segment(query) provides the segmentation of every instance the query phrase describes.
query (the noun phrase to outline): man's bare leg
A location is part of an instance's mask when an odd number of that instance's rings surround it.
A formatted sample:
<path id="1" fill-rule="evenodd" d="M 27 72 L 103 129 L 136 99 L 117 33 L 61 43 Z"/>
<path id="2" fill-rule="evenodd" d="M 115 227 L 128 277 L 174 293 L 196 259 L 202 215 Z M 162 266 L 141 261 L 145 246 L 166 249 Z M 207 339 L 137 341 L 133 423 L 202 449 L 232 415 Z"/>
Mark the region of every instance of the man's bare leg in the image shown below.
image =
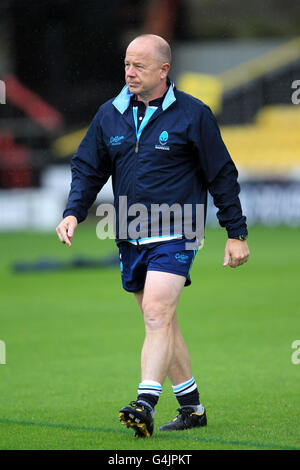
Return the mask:
<path id="1" fill-rule="evenodd" d="M 192 377 L 190 355 L 185 342 L 178 325 L 177 315 L 177 311 L 176 309 L 173 319 L 173 327 L 174 343 L 173 354 L 170 360 L 169 366 L 167 374 L 170 380 L 172 385 L 176 385 L 184 382 L 188 380 Z M 140 309 L 142 313 L 143 297 L 144 291 L 139 291 L 135 296 Z"/>
<path id="2" fill-rule="evenodd" d="M 173 320 L 173 327 L 175 338 L 175 344 L 173 356 L 171 360 L 167 374 L 173 386 L 188 381 L 192 376 L 190 354 L 178 325 L 177 312 L 176 313 Z"/>
<path id="3" fill-rule="evenodd" d="M 155 271 L 148 271 L 143 294 L 137 294 L 136 297 L 139 303 L 144 316 L 145 328 L 145 338 L 141 356 L 141 371 L 142 381 L 149 379 L 163 384 L 164 380 L 167 375 L 174 355 L 175 345 L 175 338 L 178 333 L 177 321 L 173 320 L 176 318 L 176 310 L 180 295 L 185 282 L 185 277 L 173 274 Z"/>
<path id="4" fill-rule="evenodd" d="M 153 429 L 153 418 L 154 410 L 161 392 L 164 379 L 168 375 L 171 381 L 175 395 L 180 405 L 179 415 L 170 422 L 158 428 L 159 431 L 165 431 L 182 430 L 207 425 L 205 410 L 199 401 L 199 396 L 197 387 L 191 373 L 190 356 L 184 340 L 178 326 L 176 310 L 180 295 L 186 279 L 182 276 L 154 271 L 148 271 L 145 284 L 144 291 L 134 294 L 144 316 L 145 328 L 146 333 L 141 356 L 141 373 L 142 381 L 139 385 L 138 398 L 134 408 L 126 407 L 120 410 L 121 421 L 128 426 L 134 427 L 138 433 L 143 433 L 142 427 L 146 427 L 146 435 L 151 436 Z"/>
<path id="5" fill-rule="evenodd" d="M 153 421 L 154 409 L 162 389 L 162 385 L 168 372 L 174 354 L 175 334 L 177 330 L 174 318 L 179 297 L 185 282 L 185 277 L 174 274 L 148 270 L 143 293 L 136 296 L 144 316 L 145 330 L 145 338 L 141 355 L 141 380 L 138 391 L 138 399 L 134 404 L 124 407 L 120 411 L 120 421 L 128 427 L 132 427 L 135 431 L 136 435 L 143 437 L 150 437 L 153 431 Z"/>

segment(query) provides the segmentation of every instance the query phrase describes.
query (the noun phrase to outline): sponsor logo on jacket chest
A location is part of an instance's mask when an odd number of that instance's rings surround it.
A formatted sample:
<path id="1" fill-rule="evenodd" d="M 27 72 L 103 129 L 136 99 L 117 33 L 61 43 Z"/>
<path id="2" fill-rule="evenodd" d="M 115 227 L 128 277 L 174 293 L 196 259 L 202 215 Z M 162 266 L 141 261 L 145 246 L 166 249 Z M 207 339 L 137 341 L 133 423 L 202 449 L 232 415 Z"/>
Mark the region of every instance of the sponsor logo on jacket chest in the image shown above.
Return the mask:
<path id="1" fill-rule="evenodd" d="M 159 137 L 159 144 L 155 145 L 155 149 L 162 150 L 170 150 L 170 147 L 166 145 L 168 142 L 169 136 L 167 131 L 165 130 L 163 131 L 162 131 Z"/>
<path id="2" fill-rule="evenodd" d="M 124 136 L 111 136 L 110 139 L 110 144 L 113 145 L 120 145 L 122 142 L 124 138 Z"/>

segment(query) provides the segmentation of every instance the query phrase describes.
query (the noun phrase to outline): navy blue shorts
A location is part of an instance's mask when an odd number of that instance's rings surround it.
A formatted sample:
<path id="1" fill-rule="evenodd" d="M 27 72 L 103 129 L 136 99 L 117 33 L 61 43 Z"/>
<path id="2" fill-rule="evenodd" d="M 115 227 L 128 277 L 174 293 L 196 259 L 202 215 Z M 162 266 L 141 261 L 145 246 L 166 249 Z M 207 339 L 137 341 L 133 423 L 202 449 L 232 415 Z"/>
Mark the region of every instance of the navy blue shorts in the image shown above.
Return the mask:
<path id="1" fill-rule="evenodd" d="M 158 271 L 176 274 L 186 277 L 185 286 L 191 285 L 191 281 L 189 273 L 197 251 L 196 249 L 188 250 L 185 249 L 186 240 L 182 239 L 173 240 L 137 246 L 127 242 L 122 242 L 119 244 L 120 264 L 123 288 L 129 292 L 138 292 L 143 290 L 145 282 L 147 271 Z"/>

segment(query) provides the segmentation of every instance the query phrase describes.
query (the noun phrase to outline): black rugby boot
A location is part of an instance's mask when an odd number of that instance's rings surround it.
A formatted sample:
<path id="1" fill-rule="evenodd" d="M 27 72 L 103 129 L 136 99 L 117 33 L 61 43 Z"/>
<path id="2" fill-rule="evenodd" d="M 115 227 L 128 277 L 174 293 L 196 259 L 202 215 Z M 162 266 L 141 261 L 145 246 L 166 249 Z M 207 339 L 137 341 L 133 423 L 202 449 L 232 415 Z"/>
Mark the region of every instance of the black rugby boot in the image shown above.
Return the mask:
<path id="1" fill-rule="evenodd" d="M 158 431 L 171 431 L 191 429 L 192 428 L 205 426 L 207 423 L 207 419 L 205 409 L 200 413 L 195 412 L 194 408 L 190 407 L 184 407 L 178 409 L 179 413 L 172 421 L 158 428 Z"/>
<path id="2" fill-rule="evenodd" d="M 149 438 L 153 433 L 154 423 L 153 418 L 150 406 L 149 408 L 143 404 L 136 401 L 134 401 L 129 403 L 129 406 L 122 407 L 119 413 L 120 422 L 128 427 L 126 428 L 132 428 L 135 432 L 135 437 L 145 437 Z"/>

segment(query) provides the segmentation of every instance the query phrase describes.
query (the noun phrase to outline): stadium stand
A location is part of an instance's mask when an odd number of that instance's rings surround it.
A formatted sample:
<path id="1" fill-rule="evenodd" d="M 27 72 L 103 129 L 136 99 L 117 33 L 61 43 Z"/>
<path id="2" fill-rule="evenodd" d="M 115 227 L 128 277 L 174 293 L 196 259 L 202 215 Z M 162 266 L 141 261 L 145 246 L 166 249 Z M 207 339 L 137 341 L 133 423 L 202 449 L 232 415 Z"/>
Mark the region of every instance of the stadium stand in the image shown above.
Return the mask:
<path id="1" fill-rule="evenodd" d="M 250 178 L 254 177 L 272 179 L 299 179 L 300 167 L 300 136 L 299 132 L 300 114 L 299 108 L 291 102 L 292 84 L 300 75 L 300 38 L 295 38 L 268 49 L 261 53 L 261 45 L 257 50 L 257 56 L 248 45 L 246 51 L 251 58 L 247 59 L 247 54 L 245 61 L 235 65 L 231 68 L 226 68 L 226 60 L 222 61 L 224 69 L 220 71 L 220 62 L 215 74 L 206 74 L 189 71 L 178 75 L 179 87 L 185 91 L 193 94 L 208 104 L 217 115 L 221 128 L 223 138 L 233 158 L 244 177 Z M 232 62 L 229 48 L 228 53 L 228 63 Z M 244 56 L 240 50 L 240 59 Z M 223 50 L 223 56 L 226 52 L 223 46 Z"/>
<path id="2" fill-rule="evenodd" d="M 296 106 L 290 105 L 280 105 L 276 106 L 267 106 L 262 108 L 258 113 L 254 124 L 239 126 L 222 126 L 222 136 L 239 170 L 248 175 L 255 174 L 256 177 L 273 178 L 282 179 L 299 177 L 300 171 L 300 135 L 299 131 L 300 117 L 300 110 Z"/>

